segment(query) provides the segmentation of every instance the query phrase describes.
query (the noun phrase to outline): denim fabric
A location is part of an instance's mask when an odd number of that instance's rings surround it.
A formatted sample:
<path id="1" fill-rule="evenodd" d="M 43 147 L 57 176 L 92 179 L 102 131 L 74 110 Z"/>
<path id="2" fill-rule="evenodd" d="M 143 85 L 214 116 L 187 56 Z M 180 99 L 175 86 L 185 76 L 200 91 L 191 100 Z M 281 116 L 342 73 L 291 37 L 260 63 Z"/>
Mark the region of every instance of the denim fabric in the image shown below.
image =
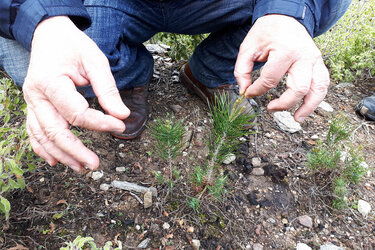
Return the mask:
<path id="1" fill-rule="evenodd" d="M 123 89 L 146 84 L 148 80 L 152 75 L 153 67 L 153 59 L 151 55 L 142 44 L 158 32 L 168 32 L 190 34 L 210 33 L 212 34 L 197 47 L 189 62 L 192 72 L 197 79 L 208 87 L 216 87 L 225 83 L 236 84 L 233 72 L 239 47 L 251 26 L 255 0 L 184 0 L 172 1 L 134 0 L 130 1 L 118 0 L 85 0 L 85 5 L 92 20 L 92 26 L 85 31 L 98 45 L 108 58 L 119 89 Z M 22 86 L 29 56 L 27 51 L 13 41 L 0 38 L 0 65 L 8 72 L 18 85 Z M 330 12 L 332 23 L 321 25 L 326 30 L 345 12 L 347 5 L 341 4 L 340 9 Z M 94 95 L 90 87 L 85 87 L 85 96 L 89 97 Z M 260 63 L 256 67 L 261 67 Z"/>

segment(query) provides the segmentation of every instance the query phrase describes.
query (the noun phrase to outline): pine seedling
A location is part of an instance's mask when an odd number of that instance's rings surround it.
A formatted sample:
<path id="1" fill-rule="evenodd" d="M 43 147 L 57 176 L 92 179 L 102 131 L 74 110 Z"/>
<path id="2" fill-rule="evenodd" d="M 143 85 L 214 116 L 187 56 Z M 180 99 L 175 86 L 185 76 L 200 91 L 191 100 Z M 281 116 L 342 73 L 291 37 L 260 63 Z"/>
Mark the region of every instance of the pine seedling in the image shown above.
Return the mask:
<path id="1" fill-rule="evenodd" d="M 246 107 L 241 105 L 242 101 L 246 97 L 242 96 L 232 103 L 228 100 L 227 94 L 223 93 L 216 96 L 215 102 L 210 108 L 210 112 L 212 116 L 212 125 L 208 148 L 209 148 L 209 153 L 207 162 L 204 168 L 197 167 L 193 175 L 192 181 L 199 193 L 196 197 L 190 199 L 189 206 L 195 210 L 199 209 L 199 203 L 203 195 L 208 193 L 219 199 L 225 192 L 225 188 L 224 185 L 227 178 L 218 172 L 217 169 L 223 162 L 227 155 L 234 152 L 240 143 L 239 137 L 240 138 L 253 132 L 243 128 L 252 126 L 251 122 L 255 117 L 256 115 L 244 112 Z"/>
<path id="2" fill-rule="evenodd" d="M 156 141 L 153 148 L 157 156 L 166 162 L 167 162 L 170 176 L 166 181 L 163 176 L 155 171 L 155 175 L 159 183 L 167 183 L 171 189 L 174 185 L 174 181 L 179 179 L 180 171 L 173 167 L 173 163 L 176 157 L 180 154 L 184 144 L 183 142 L 183 138 L 185 131 L 182 120 L 177 120 L 172 116 L 168 116 L 167 120 L 158 119 L 149 127 L 152 135 Z"/>
<path id="3" fill-rule="evenodd" d="M 352 130 L 346 118 L 342 116 L 339 116 L 332 121 L 325 141 L 319 141 L 317 146 L 307 155 L 309 167 L 315 172 L 323 173 L 329 176 L 332 181 L 332 198 L 333 196 L 332 208 L 341 209 L 348 207 L 347 205 L 346 198 L 349 193 L 348 188 L 349 184 L 355 184 L 359 183 L 366 171 L 362 163 L 364 159 L 361 153 L 361 147 L 354 148 L 348 141 Z"/>

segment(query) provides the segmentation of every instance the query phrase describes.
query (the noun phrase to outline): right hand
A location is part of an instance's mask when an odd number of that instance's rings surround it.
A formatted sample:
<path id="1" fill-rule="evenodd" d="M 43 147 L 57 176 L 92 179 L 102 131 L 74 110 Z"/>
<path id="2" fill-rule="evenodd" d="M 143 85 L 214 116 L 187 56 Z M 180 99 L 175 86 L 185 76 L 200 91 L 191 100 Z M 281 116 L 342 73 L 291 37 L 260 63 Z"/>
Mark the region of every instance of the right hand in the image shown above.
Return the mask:
<path id="1" fill-rule="evenodd" d="M 69 125 L 77 126 L 98 131 L 111 131 L 122 132 L 126 129 L 122 120 L 129 116 L 130 112 L 121 99 L 107 59 L 94 42 L 75 26 L 68 17 L 59 16 L 47 19 L 41 22 L 35 30 L 32 42 L 30 63 L 23 87 L 24 97 L 28 106 L 26 125 L 32 147 L 34 151 L 52 166 L 60 162 L 78 172 L 84 167 L 93 170 L 99 167 L 99 159 L 97 155 L 87 148 L 83 144 L 69 129 Z M 91 84 L 100 104 L 108 114 L 90 108 L 84 97 L 76 91 L 76 86 L 82 86 Z"/>

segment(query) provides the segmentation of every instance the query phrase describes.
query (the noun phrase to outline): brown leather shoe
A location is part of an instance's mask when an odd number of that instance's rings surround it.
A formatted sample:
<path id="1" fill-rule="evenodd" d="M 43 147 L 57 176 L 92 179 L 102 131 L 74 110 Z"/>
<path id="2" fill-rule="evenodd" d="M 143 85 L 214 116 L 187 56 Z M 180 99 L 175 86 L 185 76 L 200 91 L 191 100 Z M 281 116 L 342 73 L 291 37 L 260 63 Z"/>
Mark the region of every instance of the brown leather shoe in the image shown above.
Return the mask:
<path id="1" fill-rule="evenodd" d="M 238 86 L 231 84 L 224 84 L 216 88 L 210 88 L 205 86 L 196 79 L 193 75 L 187 62 L 185 65 L 183 65 L 180 71 L 180 79 L 181 81 L 189 91 L 196 94 L 207 104 L 215 102 L 215 96 L 221 93 L 225 93 L 230 101 L 230 103 L 234 103 L 240 95 L 239 94 Z M 245 106 L 245 112 L 251 114 L 256 114 L 258 110 L 258 105 L 253 99 L 249 99 L 245 98 L 240 106 Z"/>
<path id="2" fill-rule="evenodd" d="M 111 132 L 112 135 L 118 138 L 123 139 L 134 139 L 142 133 L 145 128 L 148 118 L 148 106 L 147 102 L 148 90 L 148 85 L 144 86 L 136 87 L 129 89 L 121 90 L 120 95 L 124 103 L 130 110 L 130 116 L 124 120 L 123 120 L 125 124 L 126 128 L 124 132 L 122 133 Z"/>

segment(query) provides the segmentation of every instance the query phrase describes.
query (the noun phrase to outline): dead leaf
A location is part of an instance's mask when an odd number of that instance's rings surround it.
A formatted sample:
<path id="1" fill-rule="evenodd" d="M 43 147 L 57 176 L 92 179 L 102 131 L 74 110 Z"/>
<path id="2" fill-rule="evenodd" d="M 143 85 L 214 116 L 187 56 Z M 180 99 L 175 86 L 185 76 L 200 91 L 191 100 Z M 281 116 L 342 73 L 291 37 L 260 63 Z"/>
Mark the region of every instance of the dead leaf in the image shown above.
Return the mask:
<path id="1" fill-rule="evenodd" d="M 170 215 L 165 211 L 163 212 L 164 216 L 168 217 Z"/>
<path id="2" fill-rule="evenodd" d="M 115 245 L 119 246 L 118 245 L 118 238 L 120 235 L 120 233 L 119 233 L 115 235 L 114 240 Z"/>
<path id="3" fill-rule="evenodd" d="M 34 192 L 34 191 L 31 187 L 27 186 L 26 187 L 26 188 L 29 192 L 33 194 Z"/>
<path id="4" fill-rule="evenodd" d="M 173 238 L 173 234 L 167 234 L 166 237 L 168 239 L 172 239 Z"/>
<path id="5" fill-rule="evenodd" d="M 57 201 L 56 204 L 57 205 L 65 204 L 68 208 L 68 204 L 67 201 L 62 199 L 62 200 Z"/>
<path id="6" fill-rule="evenodd" d="M 137 162 L 133 165 L 135 165 L 135 167 L 137 167 L 142 174 L 143 168 L 140 164 L 141 163 Z"/>
<path id="7" fill-rule="evenodd" d="M 49 230 L 48 234 L 52 234 L 55 230 L 56 228 L 55 224 L 51 222 L 50 225 L 50 232 Z"/>
<path id="8" fill-rule="evenodd" d="M 18 244 L 15 246 L 7 249 L 10 250 L 28 250 L 30 249 L 22 245 Z"/>

